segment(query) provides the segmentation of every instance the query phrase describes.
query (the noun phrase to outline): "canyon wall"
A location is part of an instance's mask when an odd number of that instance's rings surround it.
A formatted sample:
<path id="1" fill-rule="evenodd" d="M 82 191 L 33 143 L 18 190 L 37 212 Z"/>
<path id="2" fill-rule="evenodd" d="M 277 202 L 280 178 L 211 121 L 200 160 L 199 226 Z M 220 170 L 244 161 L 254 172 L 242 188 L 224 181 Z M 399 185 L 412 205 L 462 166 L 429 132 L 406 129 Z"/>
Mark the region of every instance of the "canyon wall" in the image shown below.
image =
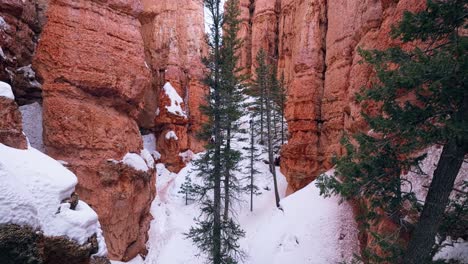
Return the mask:
<path id="1" fill-rule="evenodd" d="M 147 152 L 142 152 L 142 134 L 155 133 L 158 153 L 152 153 L 172 171 L 179 171 L 191 157 L 191 151 L 197 152 L 203 150 L 203 144 L 196 137 L 204 119 L 199 109 L 207 90 L 202 81 L 206 71 L 200 60 L 207 52 L 204 36 L 203 0 L 170 1 L 140 0 L 123 1 L 117 0 L 102 1 L 98 0 L 0 0 L 0 80 L 12 85 L 16 103 L 23 105 L 38 102 L 43 105 L 43 137 L 46 153 L 56 159 L 61 161 L 79 177 L 77 192 L 99 215 L 111 259 L 129 260 L 139 253 L 145 255 L 147 234 L 151 217 L 148 210 L 155 195 L 155 180 L 154 165 Z M 4 117 L 0 123 L 0 127 L 9 127 L 0 136 L 3 142 L 26 149 L 26 140 L 21 131 L 21 122 L 14 101 L 1 100 L 0 112 Z M 182 117 L 170 111 L 173 96 L 181 97 Z M 147 163 L 147 169 L 135 168 L 131 163 L 135 157 Z M 174 90 L 172 95 L 162 88 L 168 83 Z"/>
<path id="2" fill-rule="evenodd" d="M 372 72 L 368 66 L 359 64 L 360 58 L 357 48 L 385 48 L 396 43 L 389 36 L 391 25 L 399 21 L 404 10 L 414 11 L 422 9 L 425 1 L 413 0 L 358 0 L 354 1 L 338 0 L 280 0 L 276 1 L 260 0 L 241 0 L 241 5 L 243 25 L 239 37 L 245 40 L 241 53 L 241 66 L 248 68 L 253 72 L 255 57 L 260 47 L 268 52 L 272 62 L 276 62 L 279 74 L 284 74 L 287 85 L 287 96 L 286 115 L 290 137 L 288 142 L 283 148 L 281 154 L 281 169 L 287 178 L 291 191 L 298 190 L 312 181 L 321 173 L 331 168 L 331 160 L 333 156 L 342 154 L 342 149 L 339 143 L 343 133 L 366 129 L 360 114 L 360 107 L 355 103 L 354 94 L 363 86 L 367 85 Z"/>
<path id="3" fill-rule="evenodd" d="M 12 84 L 17 103 L 21 105 L 30 103 L 41 100 L 41 85 L 31 67 L 31 63 L 35 52 L 39 36 L 44 19 L 45 0 L 27 0 L 23 1 L 13 0 L 0 0 L 0 81 L 5 81 Z"/>
<path id="4" fill-rule="evenodd" d="M 142 34 L 145 45 L 146 58 L 153 75 L 152 103 L 148 104 L 153 110 L 151 118 L 154 122 L 154 130 L 158 136 L 157 141 L 158 150 L 161 154 L 161 161 L 167 164 L 169 169 L 177 172 L 185 165 L 183 159 L 179 154 L 188 150 L 198 152 L 203 150 L 203 143 L 198 140 L 196 136 L 204 120 L 199 108 L 204 101 L 207 90 L 202 81 L 206 75 L 206 71 L 201 59 L 207 55 L 207 47 L 205 39 L 203 0 L 182 0 L 178 1 L 166 0 L 155 1 L 151 0 L 142 0 L 144 12 L 139 16 L 142 24 Z M 185 103 L 182 110 L 186 118 L 165 110 L 170 103 L 163 88 L 168 81 Z M 174 140 L 165 136 L 172 131 L 178 139 Z"/>
<path id="5" fill-rule="evenodd" d="M 140 253 L 144 253 L 150 221 L 149 208 L 155 195 L 154 170 L 138 171 L 127 165 L 114 162 L 122 159 L 126 153 L 139 153 L 142 148 L 142 140 L 136 119 L 143 108 L 145 91 L 150 88 L 151 73 L 145 65 L 144 48 L 138 17 L 143 10 L 139 1 L 80 1 L 54 0 L 49 2 L 46 21 L 32 66 L 43 81 L 43 108 L 44 142 L 47 153 L 56 159 L 67 162 L 69 168 L 77 174 L 79 181 L 76 193 L 98 212 L 108 246 L 110 258 L 128 260 Z"/>

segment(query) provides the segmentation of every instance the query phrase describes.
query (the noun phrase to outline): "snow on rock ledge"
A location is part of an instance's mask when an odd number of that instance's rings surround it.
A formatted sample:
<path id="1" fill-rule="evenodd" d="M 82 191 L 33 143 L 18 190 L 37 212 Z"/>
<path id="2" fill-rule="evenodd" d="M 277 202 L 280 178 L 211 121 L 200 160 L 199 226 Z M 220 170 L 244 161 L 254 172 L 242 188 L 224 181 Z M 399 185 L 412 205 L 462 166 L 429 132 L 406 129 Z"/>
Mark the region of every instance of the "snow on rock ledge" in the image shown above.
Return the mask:
<path id="1" fill-rule="evenodd" d="M 127 153 L 124 157 L 122 161 L 125 164 L 137 170 L 142 171 L 148 171 L 148 166 L 144 159 L 139 155 L 135 153 Z"/>
<path id="2" fill-rule="evenodd" d="M 29 226 L 42 230 L 45 236 L 65 236 L 83 245 L 92 236 L 96 234 L 99 245 L 99 251 L 94 255 L 99 256 L 105 256 L 107 251 L 97 214 L 85 202 L 79 201 L 75 209 L 71 211 L 69 203 L 62 203 L 63 200 L 70 197 L 74 190 L 77 180 L 76 176 L 57 161 L 31 147 L 26 150 L 20 150 L 0 144 L 0 224 L 15 224 L 23 226 Z"/>
<path id="3" fill-rule="evenodd" d="M 168 82 L 164 85 L 164 87 L 163 88 L 166 94 L 169 98 L 171 100 L 171 104 L 170 106 L 166 106 L 167 111 L 172 114 L 186 118 L 187 118 L 186 112 L 182 109 L 181 105 L 183 104 L 183 100 L 172 85 Z"/>
<path id="4" fill-rule="evenodd" d="M 174 131 L 170 131 L 166 133 L 165 137 L 168 141 L 169 140 L 171 139 L 178 140 L 178 138 L 175 132 Z"/>
<path id="5" fill-rule="evenodd" d="M 11 86 L 7 83 L 0 81 L 0 97 L 6 97 L 13 100 L 15 99 L 14 94 L 13 94 Z"/>

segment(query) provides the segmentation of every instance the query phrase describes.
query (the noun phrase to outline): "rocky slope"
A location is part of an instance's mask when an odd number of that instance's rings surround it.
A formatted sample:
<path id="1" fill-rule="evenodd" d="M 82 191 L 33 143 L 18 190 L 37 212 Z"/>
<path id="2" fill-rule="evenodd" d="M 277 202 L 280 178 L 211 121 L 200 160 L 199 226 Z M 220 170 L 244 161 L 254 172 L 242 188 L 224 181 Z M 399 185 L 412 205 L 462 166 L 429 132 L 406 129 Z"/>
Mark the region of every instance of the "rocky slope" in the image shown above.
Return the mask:
<path id="1" fill-rule="evenodd" d="M 339 141 L 344 132 L 351 132 L 364 129 L 358 105 L 354 101 L 354 94 L 363 86 L 367 84 L 372 72 L 367 66 L 359 64 L 360 58 L 357 48 L 385 48 L 393 43 L 388 34 L 392 25 L 400 19 L 404 10 L 414 11 L 423 8 L 424 1 L 410 0 L 388 1 L 370 1 L 366 0 L 346 1 L 302 0 L 241 0 L 243 25 L 239 36 L 245 40 L 242 52 L 242 66 L 251 69 L 255 67 L 254 63 L 256 54 L 261 47 L 269 53 L 271 61 L 277 63 L 279 75 L 284 74 L 288 90 L 288 100 L 286 110 L 286 118 L 288 122 L 290 137 L 288 144 L 283 147 L 281 155 L 281 167 L 293 191 L 302 188 L 317 177 L 320 173 L 330 169 L 333 155 L 340 155 L 342 151 Z"/>

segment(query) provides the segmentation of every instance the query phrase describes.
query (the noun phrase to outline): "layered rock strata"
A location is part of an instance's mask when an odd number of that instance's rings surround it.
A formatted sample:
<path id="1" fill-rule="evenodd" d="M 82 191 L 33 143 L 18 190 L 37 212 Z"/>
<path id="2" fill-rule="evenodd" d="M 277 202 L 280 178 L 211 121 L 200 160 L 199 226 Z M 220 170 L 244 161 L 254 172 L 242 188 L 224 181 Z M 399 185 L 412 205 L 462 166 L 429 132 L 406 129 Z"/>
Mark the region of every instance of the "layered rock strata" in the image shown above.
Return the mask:
<path id="1" fill-rule="evenodd" d="M 0 97 L 0 143 L 10 147 L 21 149 L 27 149 L 27 140 L 23 133 L 22 125 L 22 121 L 21 114 L 17 105 L 13 99 L 1 96 Z"/>
<path id="2" fill-rule="evenodd" d="M 203 150 L 203 143 L 198 140 L 196 136 L 201 128 L 204 118 L 199 108 L 204 101 L 207 90 L 202 81 L 205 76 L 205 69 L 201 59 L 208 53 L 205 40 L 203 2 L 199 0 L 186 0 L 180 1 L 164 0 L 160 1 L 142 0 L 144 11 L 139 17 L 142 24 L 142 35 L 144 40 L 147 60 L 153 74 L 153 88 L 150 97 L 156 99 L 147 105 L 151 109 L 163 109 L 166 103 L 162 90 L 164 85 L 168 82 L 173 86 L 185 103 L 184 110 L 187 115 L 187 120 L 181 122 L 177 117 L 173 117 L 174 122 L 166 120 L 168 116 L 161 112 L 161 116 L 154 113 L 151 117 L 155 119 L 155 130 L 158 137 L 157 141 L 164 144 L 166 135 L 169 130 L 168 125 L 175 126 L 178 137 L 182 138 L 184 142 L 180 142 L 176 148 L 169 152 L 165 151 L 162 146 L 156 145 L 162 155 L 162 159 L 176 160 L 179 153 L 189 148 L 196 152 Z M 170 168 L 176 170 L 181 165 Z"/>
<path id="3" fill-rule="evenodd" d="M 17 102 L 21 105 L 41 101 L 41 85 L 31 67 L 31 63 L 37 44 L 42 25 L 43 10 L 46 8 L 46 1 L 28 0 L 21 1 L 19 0 L 0 0 L 0 80 L 12 84 Z"/>
<path id="4" fill-rule="evenodd" d="M 404 10 L 413 11 L 420 10 L 424 5 L 424 1 L 407 0 L 393 1 L 370 1 L 280 0 L 276 1 L 256 0 L 249 1 L 245 0 L 240 2 L 242 13 L 242 27 L 239 37 L 245 40 L 241 55 L 241 66 L 248 68 L 253 72 L 256 53 L 260 47 L 266 50 L 277 65 L 279 75 L 284 74 L 287 85 L 287 95 L 286 115 L 290 137 L 287 145 L 283 147 L 281 154 L 281 168 L 292 190 L 298 190 L 314 180 L 320 173 L 330 169 L 332 156 L 343 154 L 339 142 L 344 132 L 353 132 L 365 129 L 359 106 L 355 103 L 354 94 L 363 86 L 367 85 L 373 71 L 366 65 L 358 64 L 361 59 L 358 53 L 358 48 L 385 48 L 397 43 L 388 36 L 392 25 L 398 22 Z"/>
<path id="5" fill-rule="evenodd" d="M 143 10 L 139 1 L 82 1 L 54 0 L 49 2 L 47 21 L 42 34 L 33 65 L 43 80 L 43 105 L 44 141 L 46 152 L 53 157 L 68 163 L 68 167 L 76 173 L 79 179 L 77 190 L 81 198 L 96 210 L 99 216 L 107 243 L 110 259 L 129 260 L 139 253 L 145 253 L 145 243 L 150 219 L 149 210 L 150 204 L 155 194 L 154 171 L 140 172 L 124 164 L 112 162 L 108 160 L 120 160 L 127 152 L 139 153 L 142 147 L 142 140 L 136 120 L 143 110 L 145 92 L 151 87 L 151 73 L 145 65 L 144 48 L 138 17 Z"/>

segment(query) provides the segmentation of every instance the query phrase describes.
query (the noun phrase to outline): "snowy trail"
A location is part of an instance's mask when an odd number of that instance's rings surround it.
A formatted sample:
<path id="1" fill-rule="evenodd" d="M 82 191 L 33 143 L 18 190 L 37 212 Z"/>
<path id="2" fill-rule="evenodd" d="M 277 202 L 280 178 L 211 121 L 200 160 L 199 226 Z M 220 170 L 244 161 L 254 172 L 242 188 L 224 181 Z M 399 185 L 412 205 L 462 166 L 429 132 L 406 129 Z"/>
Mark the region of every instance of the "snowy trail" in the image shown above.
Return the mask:
<path id="1" fill-rule="evenodd" d="M 324 199 L 319 194 L 319 190 L 312 184 L 286 198 L 282 197 L 281 205 L 284 211 L 276 209 L 274 202 L 274 194 L 272 190 L 272 179 L 270 173 L 262 173 L 257 183 L 263 194 L 254 198 L 254 212 L 250 212 L 248 202 L 239 204 L 238 220 L 246 232 L 246 237 L 240 241 L 241 247 L 248 256 L 242 263 L 247 264 L 282 264 L 286 263 L 305 264 L 336 264 L 352 258 L 353 253 L 358 253 L 357 227 L 353 218 L 351 207 L 345 203 L 339 206 L 338 198 Z M 196 256 L 198 251 L 184 235 L 194 223 L 193 218 L 198 216 L 199 212 L 198 205 L 193 203 L 186 206 L 184 196 L 178 193 L 180 187 L 191 168 L 191 163 L 178 174 L 173 174 L 166 170 L 162 164 L 158 164 L 158 194 L 152 205 L 151 211 L 154 217 L 149 234 L 148 248 L 149 252 L 145 260 L 138 258 L 129 263 L 136 264 L 203 264 L 205 259 Z M 287 185 L 285 178 L 280 173 L 278 168 L 280 193 L 284 195 Z M 268 170 L 267 165 L 262 162 L 260 166 L 262 171 Z"/>
<path id="2" fill-rule="evenodd" d="M 246 233 L 246 237 L 239 241 L 242 249 L 248 257 L 239 264 L 283 264 L 287 263 L 302 264 L 337 264 L 343 261 L 350 261 L 353 255 L 359 251 L 357 233 L 358 233 L 351 206 L 346 203 L 339 205 L 339 198 L 334 198 L 325 199 L 319 195 L 319 191 L 313 183 L 298 192 L 285 197 L 287 185 L 285 178 L 277 168 L 278 181 L 282 210 L 276 209 L 273 188 L 273 180 L 267 164 L 262 161 L 266 159 L 265 155 L 254 165 L 259 172 L 255 179 L 255 183 L 262 194 L 254 197 L 254 211 L 250 213 L 250 193 L 241 194 L 243 202 L 237 204 L 237 220 Z M 190 177 L 195 184 L 199 180 L 192 172 L 194 164 L 190 163 L 177 174 L 169 172 L 162 163 L 157 165 L 157 195 L 152 204 L 151 211 L 154 218 L 149 233 L 148 254 L 144 260 L 139 257 L 128 263 L 135 264 L 201 264 L 206 262 L 203 256 L 198 256 L 198 251 L 191 241 L 186 239 L 184 234 L 194 225 L 194 218 L 199 216 L 199 205 L 193 200 L 189 205 L 185 205 L 185 195 L 178 193 L 186 177 Z M 250 135 L 239 133 L 232 144 L 234 148 L 242 152 L 244 156 L 248 156 L 247 150 L 250 144 L 241 138 L 247 139 Z M 244 129 L 248 129 L 249 116 L 244 116 L 239 126 Z M 247 168 L 248 160 L 244 160 L 239 164 L 239 168 Z"/>

